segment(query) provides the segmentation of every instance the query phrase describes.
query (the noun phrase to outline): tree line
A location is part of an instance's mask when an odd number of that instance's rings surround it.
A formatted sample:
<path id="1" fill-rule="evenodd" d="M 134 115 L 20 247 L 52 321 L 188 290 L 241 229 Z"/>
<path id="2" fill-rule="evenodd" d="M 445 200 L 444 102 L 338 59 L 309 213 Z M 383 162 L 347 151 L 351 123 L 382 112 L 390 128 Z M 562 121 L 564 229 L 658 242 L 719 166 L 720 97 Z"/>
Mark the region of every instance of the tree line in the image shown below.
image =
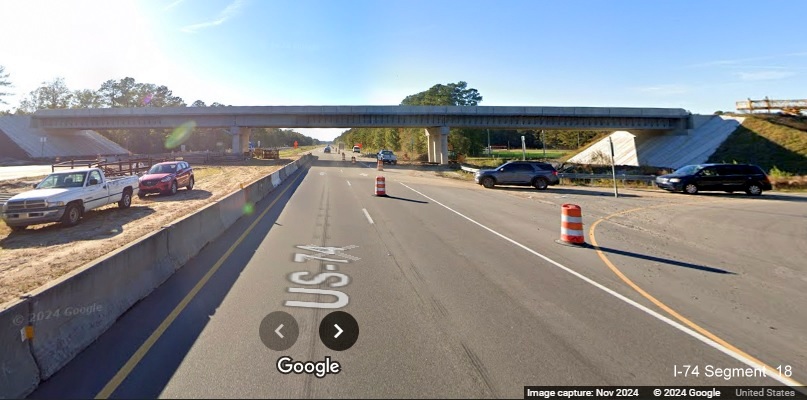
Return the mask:
<path id="1" fill-rule="evenodd" d="M 592 141 L 599 133 L 595 131 L 580 131 L 546 130 L 542 134 L 541 130 L 526 129 L 522 130 L 451 128 L 448 137 L 449 149 L 461 154 L 476 156 L 483 155 L 489 142 L 492 147 L 501 146 L 509 148 L 521 148 L 521 136 L 525 136 L 525 145 L 530 148 L 542 148 L 545 142 L 547 148 L 575 149 Z M 364 150 L 375 151 L 386 149 L 402 152 L 414 159 L 427 153 L 427 140 L 423 128 L 353 128 L 344 132 L 333 141 L 344 142 L 348 148 L 361 143 Z M 484 99 L 477 89 L 469 88 L 467 82 L 460 81 L 456 83 L 437 84 L 424 91 L 407 96 L 401 101 L 400 105 L 449 106 L 476 106 Z"/>
<path id="2" fill-rule="evenodd" d="M 14 114 L 19 115 L 27 115 L 42 109 L 124 108 L 143 107 L 187 107 L 186 102 L 180 97 L 175 95 L 167 86 L 140 82 L 131 77 L 116 80 L 112 79 L 103 82 L 97 90 L 87 89 L 71 90 L 65 83 L 63 78 L 56 78 L 43 84 L 23 97 Z M 172 130 L 152 129 L 129 129 L 127 130 L 98 130 L 99 133 L 130 151 L 139 154 L 163 153 L 174 149 L 166 148 L 166 140 Z M 260 141 L 260 147 L 277 147 L 292 146 L 296 140 L 300 146 L 318 145 L 320 141 L 290 129 L 266 128 L 252 128 L 251 133 L 251 141 L 257 146 Z M 203 150 L 220 151 L 230 148 L 231 137 L 226 129 L 206 128 L 196 128 L 184 143 L 187 150 Z M 9 104 L 3 99 L 11 94 L 6 91 L 12 86 L 4 67 L 0 65 L 0 104 Z M 204 101 L 196 100 L 189 107 L 208 107 Z M 223 103 L 213 102 L 209 107 L 226 107 Z"/>

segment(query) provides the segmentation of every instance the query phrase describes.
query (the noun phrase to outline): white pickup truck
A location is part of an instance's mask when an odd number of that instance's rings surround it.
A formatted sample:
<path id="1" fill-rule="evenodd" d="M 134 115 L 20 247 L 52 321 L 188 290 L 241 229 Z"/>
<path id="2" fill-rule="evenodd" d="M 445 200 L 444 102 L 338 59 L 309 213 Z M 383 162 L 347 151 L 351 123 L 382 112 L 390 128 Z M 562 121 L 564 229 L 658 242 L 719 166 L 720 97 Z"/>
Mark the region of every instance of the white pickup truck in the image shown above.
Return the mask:
<path id="1" fill-rule="evenodd" d="M 133 195 L 137 194 L 139 186 L 137 176 L 128 176 L 107 180 L 102 169 L 96 168 L 81 168 L 52 173 L 39 183 L 34 185 L 34 190 L 21 193 L 10 198 L 2 207 L 2 219 L 13 230 L 23 230 L 29 225 L 53 222 L 60 222 L 65 225 L 70 226 L 77 224 L 85 212 L 108 204 L 117 203 L 120 208 L 128 208 L 131 204 Z"/>
<path id="2" fill-rule="evenodd" d="M 388 164 L 397 164 L 397 158 L 392 151 L 388 150 L 381 150 L 376 155 L 377 159 L 382 161 L 383 163 Z"/>

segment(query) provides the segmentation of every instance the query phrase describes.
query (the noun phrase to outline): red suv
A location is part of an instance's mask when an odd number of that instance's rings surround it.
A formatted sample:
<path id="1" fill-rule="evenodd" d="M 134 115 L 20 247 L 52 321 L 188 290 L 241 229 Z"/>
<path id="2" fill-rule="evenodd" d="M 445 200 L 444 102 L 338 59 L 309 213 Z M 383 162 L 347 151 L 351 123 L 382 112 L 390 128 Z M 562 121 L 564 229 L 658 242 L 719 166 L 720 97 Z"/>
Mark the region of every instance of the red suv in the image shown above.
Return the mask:
<path id="1" fill-rule="evenodd" d="M 146 174 L 139 178 L 139 190 L 138 197 L 143 198 L 147 193 L 176 194 L 179 187 L 184 187 L 191 191 L 194 185 L 194 177 L 192 168 L 187 162 L 181 161 L 174 161 L 160 163 L 153 165 Z"/>

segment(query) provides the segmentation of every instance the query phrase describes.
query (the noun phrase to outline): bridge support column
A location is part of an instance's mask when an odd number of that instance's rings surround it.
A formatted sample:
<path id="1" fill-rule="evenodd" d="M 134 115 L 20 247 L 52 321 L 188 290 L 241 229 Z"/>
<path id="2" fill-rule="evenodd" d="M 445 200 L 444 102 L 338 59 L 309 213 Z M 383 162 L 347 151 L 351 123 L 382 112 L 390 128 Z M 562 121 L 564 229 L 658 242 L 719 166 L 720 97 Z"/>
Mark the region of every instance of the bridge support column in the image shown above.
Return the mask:
<path id="1" fill-rule="evenodd" d="M 230 127 L 229 132 L 232 137 L 232 145 L 231 149 L 234 154 L 242 154 L 249 151 L 249 144 L 250 140 L 251 128 L 241 127 Z"/>
<path id="2" fill-rule="evenodd" d="M 428 152 L 429 162 L 444 165 L 448 164 L 448 145 L 447 138 L 448 140 L 449 127 L 443 126 L 444 127 L 427 128 L 425 133 L 427 137 Z"/>

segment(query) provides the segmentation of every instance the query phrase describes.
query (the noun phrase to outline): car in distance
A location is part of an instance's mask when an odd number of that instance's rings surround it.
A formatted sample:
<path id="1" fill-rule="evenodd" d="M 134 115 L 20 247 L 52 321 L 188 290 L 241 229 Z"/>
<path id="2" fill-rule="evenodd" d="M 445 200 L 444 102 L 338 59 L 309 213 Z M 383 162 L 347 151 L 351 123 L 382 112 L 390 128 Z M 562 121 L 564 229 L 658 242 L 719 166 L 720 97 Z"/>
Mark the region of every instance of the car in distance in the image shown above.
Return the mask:
<path id="1" fill-rule="evenodd" d="M 331 153 L 331 149 L 330 146 L 326 146 L 324 149 L 324 153 Z"/>
<path id="2" fill-rule="evenodd" d="M 361 148 L 358 146 L 354 146 L 353 149 L 353 153 L 361 153 Z"/>
<path id="3" fill-rule="evenodd" d="M 2 207 L 2 219 L 14 231 L 24 230 L 26 226 L 52 222 L 60 222 L 65 226 L 77 225 L 86 212 L 115 202 L 122 209 L 128 208 L 131 204 L 133 194 L 138 191 L 138 179 L 135 175 L 109 179 L 101 168 L 79 168 L 66 171 L 54 172 L 32 187 L 35 189 L 12 196 Z"/>
<path id="4" fill-rule="evenodd" d="M 477 184 L 481 184 L 486 188 L 492 188 L 497 185 L 534 186 L 536 189 L 543 190 L 550 186 L 559 184 L 560 181 L 557 170 L 551 164 L 543 162 L 517 161 L 512 161 L 506 163 L 495 169 L 481 169 L 475 173 L 474 179 Z"/>
<path id="5" fill-rule="evenodd" d="M 377 159 L 382 161 L 383 163 L 390 164 L 397 164 L 397 158 L 392 151 L 388 150 L 382 150 L 377 153 Z"/>
<path id="6" fill-rule="evenodd" d="M 669 174 L 656 177 L 655 182 L 659 188 L 673 192 L 683 192 L 689 194 L 695 194 L 701 191 L 723 191 L 729 193 L 736 191 L 744 191 L 750 195 L 759 195 L 764 191 L 773 189 L 770 181 L 765 173 L 759 166 L 747 164 L 701 164 L 697 165 L 688 165 L 680 168 Z"/>
<path id="7" fill-rule="evenodd" d="M 148 193 L 168 194 L 172 195 L 176 193 L 179 187 L 184 187 L 188 190 L 192 190 L 195 183 L 194 173 L 192 168 L 186 161 L 173 161 L 169 162 L 164 162 L 153 165 L 148 172 L 139 178 L 139 188 L 138 197 L 142 199 Z"/>

